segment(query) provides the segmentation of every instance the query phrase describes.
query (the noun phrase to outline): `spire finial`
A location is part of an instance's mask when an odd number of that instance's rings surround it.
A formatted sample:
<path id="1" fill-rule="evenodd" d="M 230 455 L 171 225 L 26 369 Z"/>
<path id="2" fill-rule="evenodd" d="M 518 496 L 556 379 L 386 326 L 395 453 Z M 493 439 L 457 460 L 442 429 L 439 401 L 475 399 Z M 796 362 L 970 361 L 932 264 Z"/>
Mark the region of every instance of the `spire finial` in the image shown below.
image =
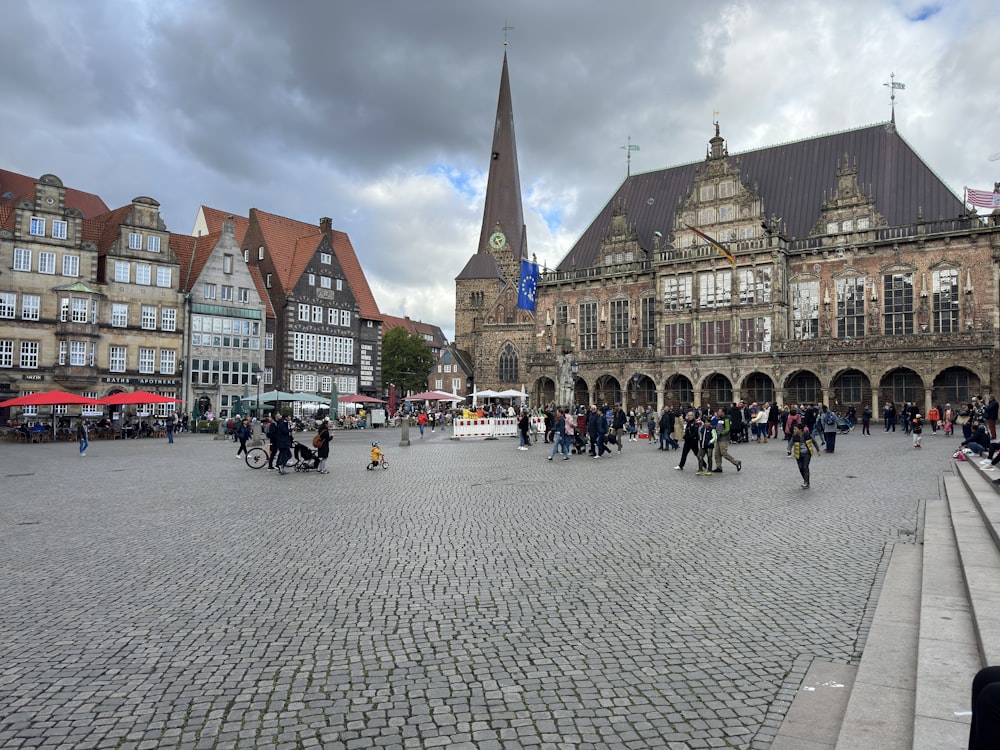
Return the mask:
<path id="1" fill-rule="evenodd" d="M 514 29 L 514 27 L 507 24 L 506 18 L 505 20 L 505 24 L 502 28 L 504 35 L 504 40 L 503 44 L 506 48 L 508 45 L 508 36 L 507 32 Z"/>
<path id="2" fill-rule="evenodd" d="M 900 82 L 895 82 L 894 77 L 894 71 L 890 75 L 890 82 L 882 84 L 890 89 L 891 93 L 890 99 L 891 111 L 891 126 L 895 127 L 894 103 L 896 90 L 905 90 L 905 84 Z"/>
<path id="3" fill-rule="evenodd" d="M 639 145 L 631 144 L 630 136 L 628 136 L 627 145 L 619 147 L 622 149 L 627 151 L 627 177 L 631 176 L 630 175 L 630 170 L 631 152 L 640 150 Z"/>

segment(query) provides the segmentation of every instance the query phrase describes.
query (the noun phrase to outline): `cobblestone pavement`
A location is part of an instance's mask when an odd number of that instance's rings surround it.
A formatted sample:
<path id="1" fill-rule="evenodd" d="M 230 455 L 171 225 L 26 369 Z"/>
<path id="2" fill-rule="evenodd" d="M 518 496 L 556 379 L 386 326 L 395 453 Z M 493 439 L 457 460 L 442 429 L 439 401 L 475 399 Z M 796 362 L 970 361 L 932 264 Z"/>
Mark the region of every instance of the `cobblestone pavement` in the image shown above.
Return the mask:
<path id="1" fill-rule="evenodd" d="M 647 443 L 626 443 L 621 456 L 545 461 L 547 444 L 518 452 L 515 441 L 451 440 L 440 431 L 400 448 L 397 430 L 336 432 L 330 475 L 254 471 L 234 458 L 235 444 L 206 437 L 93 443 L 84 459 L 74 443 L 0 446 L 0 748 L 768 748 L 811 659 L 856 662 L 874 603 L 868 596 L 884 570 L 888 544 L 915 539 L 923 501 L 933 496 L 958 441 L 926 433 L 919 451 L 904 434 L 887 435 L 877 426 L 872 437 L 841 436 L 835 453 L 814 459 L 812 489 L 804 490 L 782 442 L 732 446 L 744 469 L 699 478 L 694 461 L 675 472 L 678 453 L 662 453 Z M 372 436 L 380 437 L 391 469 L 364 471 Z"/>

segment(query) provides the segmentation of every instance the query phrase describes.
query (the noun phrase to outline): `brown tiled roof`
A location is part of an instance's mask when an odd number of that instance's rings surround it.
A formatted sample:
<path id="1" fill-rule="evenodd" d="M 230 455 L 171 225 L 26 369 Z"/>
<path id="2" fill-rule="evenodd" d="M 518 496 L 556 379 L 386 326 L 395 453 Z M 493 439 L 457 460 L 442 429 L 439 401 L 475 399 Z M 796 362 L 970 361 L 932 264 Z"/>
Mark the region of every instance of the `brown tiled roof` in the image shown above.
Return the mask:
<path id="1" fill-rule="evenodd" d="M 250 212 L 252 220 L 256 220 L 269 251 L 280 285 L 286 292 L 292 288 L 301 276 L 308 262 L 310 256 L 303 252 L 297 252 L 300 240 L 304 238 L 311 238 L 313 253 L 322 238 L 321 232 L 317 226 L 252 208 Z"/>
<path id="2" fill-rule="evenodd" d="M 197 237 L 171 233 L 169 238 L 171 248 L 176 254 L 180 267 L 179 291 L 183 293 L 191 291 L 192 286 L 198 278 L 222 235 L 220 230 L 219 232 Z"/>
<path id="3" fill-rule="evenodd" d="M 275 319 L 275 314 L 271 299 L 259 266 L 251 263 L 248 267 L 255 286 L 261 299 L 265 305 L 266 309 L 266 318 Z"/>
<path id="4" fill-rule="evenodd" d="M 99 256 L 106 255 L 112 244 L 119 238 L 121 225 L 126 221 L 133 208 L 132 203 L 83 221 L 83 238 L 97 244 Z"/>
<path id="5" fill-rule="evenodd" d="M 0 229 L 6 229 L 13 230 L 15 221 L 15 199 L 5 200 L 0 198 Z"/>
<path id="6" fill-rule="evenodd" d="M 333 229 L 330 235 L 332 246 L 358 304 L 361 317 L 369 320 L 380 321 L 382 316 L 353 246 L 347 234 Z"/>
<path id="7" fill-rule="evenodd" d="M 6 170 L 0 169 L 0 197 L 7 193 L 11 193 L 15 202 L 22 199 L 34 201 L 36 178 Z M 85 217 L 91 217 L 108 212 L 109 208 L 98 195 L 67 187 L 65 193 L 65 204 L 67 208 L 75 208 L 81 211 Z"/>
<path id="8" fill-rule="evenodd" d="M 209 233 L 221 232 L 223 222 L 229 220 L 234 223 L 234 233 L 238 244 L 242 247 L 245 234 L 249 225 L 249 218 L 234 213 L 228 212 L 202 205 L 201 211 L 207 225 Z"/>
<path id="9" fill-rule="evenodd" d="M 851 164 L 857 163 L 859 187 L 874 197 L 876 210 L 893 226 L 917 222 L 919 208 L 925 221 L 957 217 L 964 211 L 962 203 L 893 128 L 879 124 L 833 134 L 729 155 L 731 164 L 739 159 L 742 184 L 758 188 L 766 216 L 777 216 L 785 221 L 788 237 L 805 238 L 819 217 L 825 194 L 828 199 L 837 189 L 836 164 L 846 156 Z M 642 248 L 653 249 L 655 231 L 667 236 L 674 231 L 675 212 L 693 189 L 696 170 L 706 162 L 701 161 L 631 176 L 625 180 L 558 266 L 559 271 L 591 267 L 597 261 L 601 239 L 607 234 L 614 208 L 623 201 Z"/>
<path id="10" fill-rule="evenodd" d="M 421 336 L 429 335 L 438 349 L 446 345 L 447 341 L 441 328 L 435 325 L 413 320 L 408 317 L 401 317 L 389 315 L 382 313 L 382 320 L 383 324 L 382 328 L 383 334 L 389 330 L 400 327 L 405 329 L 411 334 Z"/>

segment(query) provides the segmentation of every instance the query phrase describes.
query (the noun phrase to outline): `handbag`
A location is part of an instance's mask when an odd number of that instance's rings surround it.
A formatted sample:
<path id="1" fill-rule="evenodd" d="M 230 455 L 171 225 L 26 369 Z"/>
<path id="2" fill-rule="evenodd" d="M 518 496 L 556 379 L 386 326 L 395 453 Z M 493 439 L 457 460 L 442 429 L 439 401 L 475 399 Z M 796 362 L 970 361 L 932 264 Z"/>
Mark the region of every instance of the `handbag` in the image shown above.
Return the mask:
<path id="1" fill-rule="evenodd" d="M 966 425 L 969 421 L 969 415 L 959 415 L 955 420 L 955 424 L 960 425 Z"/>
<path id="2" fill-rule="evenodd" d="M 323 440 L 321 434 L 317 433 L 312 440 L 312 446 L 315 450 L 321 448 L 323 444 Z"/>

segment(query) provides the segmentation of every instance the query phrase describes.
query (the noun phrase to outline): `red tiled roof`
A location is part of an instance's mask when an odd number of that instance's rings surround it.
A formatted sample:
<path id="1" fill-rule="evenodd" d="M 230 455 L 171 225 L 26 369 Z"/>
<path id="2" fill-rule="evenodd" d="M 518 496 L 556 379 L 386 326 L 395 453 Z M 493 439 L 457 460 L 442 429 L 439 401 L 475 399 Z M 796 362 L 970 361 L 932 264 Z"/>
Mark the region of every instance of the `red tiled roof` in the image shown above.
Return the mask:
<path id="1" fill-rule="evenodd" d="M 251 208 L 251 219 L 256 219 L 268 248 L 282 287 L 286 291 L 292 288 L 304 272 L 323 237 L 322 231 L 317 226 Z M 381 314 L 349 238 L 345 233 L 334 230 L 330 234 L 331 245 L 345 275 L 346 280 L 358 303 L 361 318 L 381 321 Z"/>
<path id="2" fill-rule="evenodd" d="M 222 234 L 221 231 L 199 237 L 170 233 L 170 247 L 175 253 L 180 265 L 179 291 L 183 293 L 191 291 L 192 285 L 200 275 Z"/>
<path id="3" fill-rule="evenodd" d="M 361 317 L 370 320 L 381 320 L 382 316 L 348 235 L 333 229 L 330 236 L 334 251 L 343 270 L 347 280 L 358 304 Z"/>
<path id="4" fill-rule="evenodd" d="M 97 245 L 99 257 L 106 255 L 110 247 L 120 237 L 120 228 L 130 214 L 133 208 L 132 203 L 83 221 L 83 239 L 93 242 Z"/>
<path id="5" fill-rule="evenodd" d="M 34 200 L 35 194 L 35 184 L 39 179 L 6 170 L 0 169 L 0 196 L 10 192 L 15 202 L 22 199 Z M 108 212 L 109 208 L 98 195 L 67 187 L 65 194 L 65 207 L 79 209 L 85 217 L 92 217 Z"/>
<path id="6" fill-rule="evenodd" d="M 274 308 L 271 302 L 269 291 L 266 287 L 259 265 L 248 265 L 248 269 L 261 299 L 265 305 L 267 318 L 274 319 L 275 315 Z"/>
<path id="7" fill-rule="evenodd" d="M 230 220 L 234 223 L 234 231 L 237 242 L 241 247 L 249 224 L 249 218 L 228 212 L 202 205 L 201 211 L 206 223 L 209 233 L 213 234 L 217 232 L 221 232 L 223 222 Z"/>
<path id="8" fill-rule="evenodd" d="M 4 200 L 0 199 L 0 229 L 6 229 L 13 230 L 15 219 L 15 200 Z"/>

